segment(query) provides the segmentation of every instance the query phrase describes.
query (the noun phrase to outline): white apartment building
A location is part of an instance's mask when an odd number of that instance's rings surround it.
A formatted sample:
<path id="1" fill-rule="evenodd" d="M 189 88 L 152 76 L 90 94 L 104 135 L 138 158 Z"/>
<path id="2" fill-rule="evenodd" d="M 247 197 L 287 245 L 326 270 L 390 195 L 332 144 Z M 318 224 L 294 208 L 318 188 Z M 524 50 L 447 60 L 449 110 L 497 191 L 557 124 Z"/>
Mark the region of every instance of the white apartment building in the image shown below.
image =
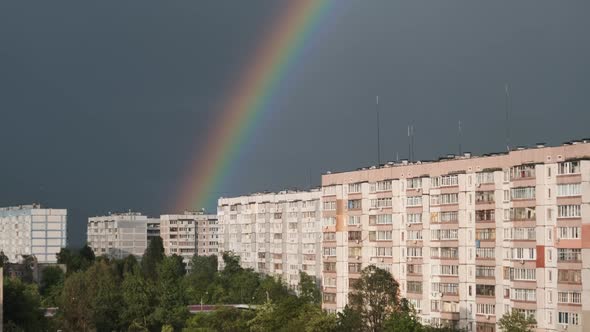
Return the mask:
<path id="1" fill-rule="evenodd" d="M 474 157 L 469 154 L 444 158 L 438 161 L 393 163 L 354 171 L 322 175 L 323 235 L 322 246 L 323 262 L 323 308 L 332 311 L 342 310 L 347 303 L 352 283 L 360 276 L 361 269 L 372 264 L 390 271 L 400 284 L 401 296 L 409 299 L 424 322 L 432 325 L 449 324 L 479 332 L 498 331 L 497 323 L 504 313 L 514 310 L 536 317 L 538 331 L 588 331 L 590 322 L 590 141 L 578 141 L 555 147 L 520 148 L 509 152 Z"/>
<path id="2" fill-rule="evenodd" d="M 162 237 L 164 249 L 166 255 L 171 255 L 175 254 L 183 257 L 185 263 L 189 264 L 192 258 L 195 254 L 204 256 L 211 255 L 217 255 L 217 216 L 205 214 L 204 212 L 187 212 L 180 214 L 176 214 L 160 215 L 160 236 Z"/>
<path id="3" fill-rule="evenodd" d="M 218 213 L 220 230 L 219 247 L 220 254 L 225 251 L 231 251 L 240 256 L 242 267 L 251 268 L 258 272 L 282 277 L 290 286 L 296 286 L 299 281 L 299 270 L 319 279 L 321 274 L 321 232 L 320 223 L 321 219 L 320 206 L 321 191 L 317 189 L 310 191 L 282 191 L 278 193 L 263 193 L 231 198 L 219 198 L 218 203 Z"/>
<path id="4" fill-rule="evenodd" d="M 105 216 L 92 217 L 88 219 L 87 230 L 87 243 L 93 250 L 96 256 L 106 256 L 118 259 L 121 259 L 131 255 L 141 258 L 147 248 L 148 233 L 147 228 L 149 223 L 153 223 L 155 219 L 151 219 L 146 216 L 136 212 L 127 212 L 125 213 L 116 213 Z"/>
<path id="5" fill-rule="evenodd" d="M 42 208 L 40 205 L 34 204 L 28 205 L 0 208 L 0 248 L 12 263 L 17 263 L 22 259 L 22 255 L 34 255 L 39 263 L 57 263 L 56 255 L 62 248 L 66 246 L 67 236 L 67 209 L 58 209 Z"/>

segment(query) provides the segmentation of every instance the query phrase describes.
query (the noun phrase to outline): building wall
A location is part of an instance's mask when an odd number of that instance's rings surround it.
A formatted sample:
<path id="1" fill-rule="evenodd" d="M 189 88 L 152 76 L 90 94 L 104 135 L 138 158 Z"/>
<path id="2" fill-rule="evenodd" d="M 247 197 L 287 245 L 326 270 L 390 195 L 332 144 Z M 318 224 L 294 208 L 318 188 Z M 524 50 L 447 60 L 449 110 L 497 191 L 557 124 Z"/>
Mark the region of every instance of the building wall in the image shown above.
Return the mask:
<path id="1" fill-rule="evenodd" d="M 67 233 L 67 210 L 63 209 L 46 209 L 36 205 L 26 205 L 22 206 L 0 208 L 0 248 L 12 263 L 16 263 L 20 261 L 23 255 L 35 255 L 39 263 L 53 263 L 57 262 L 56 254 L 66 245 Z"/>
<path id="2" fill-rule="evenodd" d="M 285 191 L 278 193 L 259 194 L 230 198 L 220 198 L 218 202 L 218 212 L 220 233 L 219 244 L 220 254 L 225 251 L 231 251 L 240 256 L 242 267 L 251 268 L 258 272 L 282 277 L 289 285 L 296 286 L 299 281 L 299 271 L 305 271 L 308 275 L 319 278 L 321 272 L 320 243 L 320 203 L 321 191 L 317 190 L 306 192 Z"/>
<path id="3" fill-rule="evenodd" d="M 189 263 L 195 254 L 206 256 L 209 255 L 217 255 L 217 216 L 205 214 L 201 212 L 185 212 L 184 214 L 166 215 L 161 215 L 160 234 L 163 240 L 165 255 L 171 255 L 175 254 L 183 257 L 185 263 Z"/>
<path id="4" fill-rule="evenodd" d="M 347 303 L 351 285 L 360 275 L 357 271 L 371 264 L 389 270 L 400 283 L 401 295 L 410 299 L 425 322 L 433 324 L 455 324 L 473 331 L 495 331 L 498 319 L 509 310 L 522 310 L 535 315 L 539 331 L 559 331 L 566 325 L 569 331 L 582 331 L 582 322 L 590 323 L 590 261 L 590 144 L 582 143 L 557 147 L 519 150 L 487 157 L 455 157 L 451 160 L 405 165 L 387 165 L 383 167 L 322 176 L 323 226 L 323 278 L 324 308 L 334 311 L 343 309 Z M 572 174 L 560 174 L 572 164 L 578 165 Z"/>
<path id="5" fill-rule="evenodd" d="M 87 243 L 93 250 L 96 256 L 106 256 L 121 259 L 131 255 L 141 258 L 147 248 L 147 224 L 151 219 L 139 213 L 131 212 L 125 213 L 112 214 L 108 216 L 104 216 L 92 217 L 88 219 L 87 230 Z"/>

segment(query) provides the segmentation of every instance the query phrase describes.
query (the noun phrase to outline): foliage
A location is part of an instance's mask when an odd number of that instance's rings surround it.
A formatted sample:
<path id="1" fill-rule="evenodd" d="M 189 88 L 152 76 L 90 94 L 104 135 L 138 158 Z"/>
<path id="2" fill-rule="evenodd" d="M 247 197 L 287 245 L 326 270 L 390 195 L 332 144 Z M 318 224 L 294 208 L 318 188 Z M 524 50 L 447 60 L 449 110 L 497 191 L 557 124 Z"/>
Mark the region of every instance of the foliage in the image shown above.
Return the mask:
<path id="1" fill-rule="evenodd" d="M 367 326 L 369 331 L 382 331 L 384 322 L 388 315 L 390 315 L 399 304 L 399 284 L 393 278 L 389 272 L 378 268 L 372 264 L 361 271 L 361 276 L 353 285 L 353 291 L 349 296 L 350 307 L 359 314 L 364 326 Z"/>
<path id="2" fill-rule="evenodd" d="M 6 326 L 6 331 L 42 331 L 45 321 L 41 309 L 41 298 L 36 285 L 25 283 L 19 279 L 15 278 L 4 278 L 4 314 L 3 319 Z"/>
<path id="3" fill-rule="evenodd" d="M 66 272 L 68 275 L 75 272 L 85 270 L 92 265 L 95 259 L 94 253 L 91 248 L 86 245 L 84 247 L 77 251 L 66 248 L 62 248 L 58 254 L 56 255 L 58 264 L 64 264 L 66 267 Z"/>
<path id="4" fill-rule="evenodd" d="M 525 316 L 524 314 L 517 311 L 512 311 L 511 313 L 507 313 L 503 315 L 499 321 L 499 326 L 502 332 L 532 332 L 536 323 L 535 317 L 531 316 Z"/>
<path id="5" fill-rule="evenodd" d="M 158 276 L 157 277 L 158 265 L 164 260 L 164 253 L 163 242 L 161 237 L 154 237 L 150 242 L 143 255 L 141 264 L 142 268 L 145 278 L 153 281 L 157 280 Z"/>
<path id="6" fill-rule="evenodd" d="M 58 305 L 59 296 L 64 283 L 65 275 L 63 271 L 60 267 L 56 266 L 48 266 L 43 269 L 42 274 L 40 286 L 40 292 L 43 298 L 43 305 L 46 307 L 53 307 Z"/>

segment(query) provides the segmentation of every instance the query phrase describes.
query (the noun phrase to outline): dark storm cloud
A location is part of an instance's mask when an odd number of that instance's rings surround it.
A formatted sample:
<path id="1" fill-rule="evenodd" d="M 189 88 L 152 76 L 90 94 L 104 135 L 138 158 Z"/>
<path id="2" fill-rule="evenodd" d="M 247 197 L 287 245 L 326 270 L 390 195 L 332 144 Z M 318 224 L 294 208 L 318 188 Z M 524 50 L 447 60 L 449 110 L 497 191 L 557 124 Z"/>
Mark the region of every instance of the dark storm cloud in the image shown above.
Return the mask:
<path id="1" fill-rule="evenodd" d="M 228 195 L 308 185 L 310 168 L 316 185 L 321 171 L 350 169 L 375 163 L 374 97 L 381 96 L 382 159 L 392 159 L 397 151 L 402 158 L 407 156 L 406 125 L 412 122 L 416 128 L 416 157 L 430 159 L 457 150 L 457 121 L 463 121 L 463 149 L 479 153 L 504 150 L 504 84 L 509 83 L 512 97 L 511 141 L 515 144 L 554 143 L 588 135 L 590 95 L 590 45 L 587 41 L 590 22 L 586 17 L 590 6 L 587 2 L 521 1 L 472 2 L 468 1 L 342 1 L 335 4 L 346 7 L 330 25 L 320 27 L 320 38 L 282 85 L 289 88 L 257 128 L 254 137 L 220 193 Z M 197 153 L 211 119 L 243 66 L 284 2 L 268 1 L 106 2 L 41 2 L 5 2 L 0 5 L 0 205 L 40 201 L 47 205 L 70 208 L 71 244 L 83 243 L 86 216 L 131 208 L 155 215 L 167 208 L 193 154 Z"/>

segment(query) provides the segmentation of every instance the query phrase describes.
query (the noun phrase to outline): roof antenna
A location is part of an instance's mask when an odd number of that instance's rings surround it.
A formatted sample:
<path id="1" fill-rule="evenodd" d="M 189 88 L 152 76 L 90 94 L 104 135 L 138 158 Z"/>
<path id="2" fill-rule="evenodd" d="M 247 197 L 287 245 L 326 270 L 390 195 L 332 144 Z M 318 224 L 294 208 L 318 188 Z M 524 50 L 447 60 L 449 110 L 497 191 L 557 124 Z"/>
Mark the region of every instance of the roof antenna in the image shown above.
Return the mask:
<path id="1" fill-rule="evenodd" d="M 458 141 L 459 139 L 458 145 L 459 151 L 459 155 L 462 155 L 462 135 L 461 120 L 459 120 L 458 123 Z"/>
<path id="2" fill-rule="evenodd" d="M 376 109 L 377 129 L 377 161 L 378 161 L 377 166 L 378 168 L 381 164 L 380 153 L 380 127 L 379 108 L 379 96 L 376 96 Z"/>
<path id="3" fill-rule="evenodd" d="M 509 153 L 510 151 L 510 119 L 509 115 L 511 107 L 511 103 L 508 83 L 506 83 L 505 86 L 505 116 L 506 134 L 505 132 L 506 138 L 506 148 Z"/>

